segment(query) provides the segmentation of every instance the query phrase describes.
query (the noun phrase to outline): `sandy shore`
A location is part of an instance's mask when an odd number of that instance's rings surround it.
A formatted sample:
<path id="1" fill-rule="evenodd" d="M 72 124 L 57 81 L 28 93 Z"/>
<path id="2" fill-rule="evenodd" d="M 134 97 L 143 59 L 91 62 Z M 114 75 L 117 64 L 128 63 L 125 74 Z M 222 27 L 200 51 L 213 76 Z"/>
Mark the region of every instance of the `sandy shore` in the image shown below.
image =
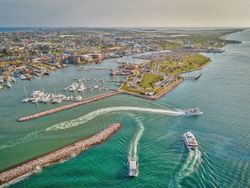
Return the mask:
<path id="1" fill-rule="evenodd" d="M 108 126 L 108 127 L 94 135 L 89 137 L 89 138 L 82 139 L 74 143 L 62 148 L 57 150 L 33 159 L 22 163 L 0 173 L 0 183 L 1 187 L 5 184 L 9 183 L 10 181 L 14 181 L 19 179 L 25 176 L 25 177 L 30 175 L 36 172 L 41 170 L 42 168 L 50 165 L 70 158 L 77 155 L 86 149 L 92 146 L 99 144 L 104 141 L 121 127 L 120 123 L 115 123 Z"/>

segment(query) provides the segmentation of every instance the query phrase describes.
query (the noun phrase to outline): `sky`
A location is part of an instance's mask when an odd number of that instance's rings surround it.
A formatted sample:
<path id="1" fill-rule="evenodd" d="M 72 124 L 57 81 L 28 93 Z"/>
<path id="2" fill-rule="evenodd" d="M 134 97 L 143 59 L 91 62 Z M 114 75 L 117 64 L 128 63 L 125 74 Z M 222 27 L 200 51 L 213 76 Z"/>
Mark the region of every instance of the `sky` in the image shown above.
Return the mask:
<path id="1" fill-rule="evenodd" d="M 0 0 L 0 27 L 70 27 L 68 26 L 77 27 L 250 27 L 250 0 Z"/>

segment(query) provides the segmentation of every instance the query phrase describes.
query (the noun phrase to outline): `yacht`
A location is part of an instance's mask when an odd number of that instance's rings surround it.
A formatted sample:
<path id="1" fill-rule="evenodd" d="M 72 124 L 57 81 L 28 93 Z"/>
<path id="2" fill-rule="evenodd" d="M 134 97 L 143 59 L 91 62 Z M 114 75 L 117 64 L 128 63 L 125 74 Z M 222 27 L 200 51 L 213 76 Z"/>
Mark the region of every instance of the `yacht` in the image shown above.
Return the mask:
<path id="1" fill-rule="evenodd" d="M 78 87 L 79 85 L 77 83 L 73 83 L 69 88 L 69 91 L 75 91 Z"/>
<path id="2" fill-rule="evenodd" d="M 82 97 L 81 96 L 77 96 L 76 98 L 75 96 L 75 100 L 78 102 L 82 100 Z"/>
<path id="3" fill-rule="evenodd" d="M 129 160 L 129 176 L 131 177 L 135 177 L 139 175 L 139 170 L 137 161 L 131 158 Z"/>
<path id="4" fill-rule="evenodd" d="M 198 116 L 203 114 L 203 112 L 201 112 L 199 108 L 193 108 L 185 110 L 185 115 L 188 116 Z"/>
<path id="5" fill-rule="evenodd" d="M 11 88 L 11 83 L 8 81 L 6 84 L 8 88 Z"/>
<path id="6" fill-rule="evenodd" d="M 198 148 L 198 144 L 197 141 L 192 133 L 193 132 L 187 131 L 189 132 L 186 132 L 183 136 L 186 147 L 190 150 L 196 150 L 194 149 Z"/>
<path id="7" fill-rule="evenodd" d="M 78 92 L 81 92 L 85 90 L 85 87 L 83 83 L 81 82 L 79 85 L 79 87 L 77 89 Z"/>
<path id="8" fill-rule="evenodd" d="M 26 103 L 30 101 L 30 98 L 26 98 L 21 101 L 24 103 Z"/>

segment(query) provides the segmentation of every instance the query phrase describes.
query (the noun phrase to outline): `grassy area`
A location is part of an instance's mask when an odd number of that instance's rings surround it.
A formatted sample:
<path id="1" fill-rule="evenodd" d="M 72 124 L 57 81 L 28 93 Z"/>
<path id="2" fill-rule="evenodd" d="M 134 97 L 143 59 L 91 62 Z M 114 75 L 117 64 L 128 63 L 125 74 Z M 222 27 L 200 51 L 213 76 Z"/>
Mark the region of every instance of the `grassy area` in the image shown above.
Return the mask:
<path id="1" fill-rule="evenodd" d="M 54 55 L 59 55 L 57 56 L 62 55 L 62 51 L 52 51 L 51 54 Z"/>
<path id="2" fill-rule="evenodd" d="M 192 35 L 185 37 L 181 38 L 185 41 L 189 41 L 195 48 L 205 48 L 209 47 L 216 48 L 220 48 L 226 45 L 225 40 L 219 38 L 223 35 L 219 34 L 215 34 L 203 35 L 196 34 L 198 35 Z"/>
<path id="3" fill-rule="evenodd" d="M 165 50 L 169 50 L 178 49 L 181 47 L 181 44 L 174 41 L 172 42 L 167 41 L 169 42 L 165 42 L 163 46 L 161 47 Z"/>
<path id="4" fill-rule="evenodd" d="M 123 85 L 121 89 L 127 91 L 139 94 L 144 94 L 144 92 L 140 90 L 134 88 L 128 87 L 127 83 L 123 84 Z"/>
<path id="5" fill-rule="evenodd" d="M 163 76 L 155 74 L 150 73 L 146 73 L 143 75 L 142 82 L 141 81 L 140 86 L 144 88 L 144 89 L 147 88 L 153 88 L 153 86 L 154 84 L 164 78 L 163 77 Z"/>
<path id="6" fill-rule="evenodd" d="M 11 54 L 0 53 L 0 58 L 3 58 L 11 56 Z"/>
<path id="7" fill-rule="evenodd" d="M 168 74 L 179 74 L 185 72 L 199 69 L 203 66 L 209 62 L 210 62 L 210 58 L 200 54 L 189 54 L 180 58 L 178 61 L 174 60 L 164 61 L 160 63 L 159 64 L 159 71 Z"/>

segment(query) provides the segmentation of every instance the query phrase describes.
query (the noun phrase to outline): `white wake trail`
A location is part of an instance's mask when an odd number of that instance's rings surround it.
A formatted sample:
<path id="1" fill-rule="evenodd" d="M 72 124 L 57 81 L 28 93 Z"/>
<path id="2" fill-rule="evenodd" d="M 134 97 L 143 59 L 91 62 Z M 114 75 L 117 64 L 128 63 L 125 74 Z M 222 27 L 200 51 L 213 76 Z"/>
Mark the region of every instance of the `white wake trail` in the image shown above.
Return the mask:
<path id="1" fill-rule="evenodd" d="M 199 165 L 200 165 L 202 160 L 201 157 L 201 152 L 197 149 L 195 150 L 189 151 L 188 157 L 185 162 L 182 166 L 180 170 L 176 176 L 174 176 L 170 182 L 168 187 L 174 187 L 172 188 L 181 187 L 181 185 L 180 184 L 183 179 L 189 176 L 198 169 Z"/>
<path id="2" fill-rule="evenodd" d="M 129 151 L 129 158 L 133 158 L 133 159 L 137 160 L 137 156 L 138 144 L 140 140 L 142 135 L 143 135 L 144 130 L 144 126 L 142 122 L 140 120 L 136 119 L 136 121 L 139 127 L 137 131 L 134 135 L 132 140 L 130 144 Z"/>
<path id="3" fill-rule="evenodd" d="M 143 112 L 160 114 L 164 114 L 168 115 L 175 116 L 183 115 L 183 112 L 179 112 L 171 110 L 155 109 L 150 108 L 134 107 L 125 106 L 121 106 L 119 107 L 114 107 L 102 108 L 75 119 L 71 120 L 56 124 L 48 128 L 47 127 L 47 131 L 56 130 L 61 130 L 70 128 L 78 126 L 82 124 L 84 124 L 100 115 L 112 112 L 127 111 Z"/>

